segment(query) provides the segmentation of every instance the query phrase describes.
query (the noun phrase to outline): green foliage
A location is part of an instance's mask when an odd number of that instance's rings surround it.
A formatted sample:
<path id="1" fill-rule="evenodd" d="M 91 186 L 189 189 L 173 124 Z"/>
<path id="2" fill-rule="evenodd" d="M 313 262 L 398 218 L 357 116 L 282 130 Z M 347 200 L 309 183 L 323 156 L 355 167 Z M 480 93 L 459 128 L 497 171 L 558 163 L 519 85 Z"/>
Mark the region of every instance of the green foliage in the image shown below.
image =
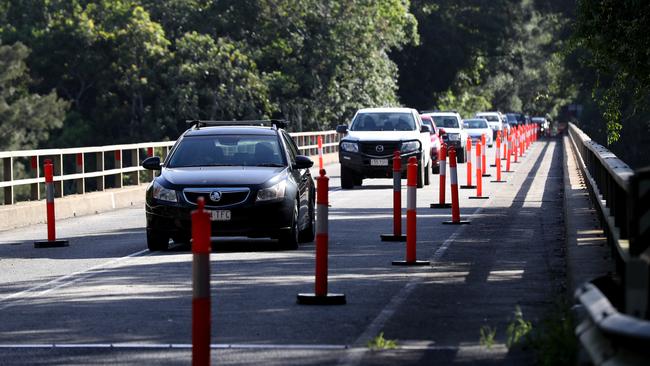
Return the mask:
<path id="1" fill-rule="evenodd" d="M 588 51 L 582 54 L 581 63 L 596 72 L 596 82 L 592 84 L 593 96 L 601 110 L 607 130 L 607 143 L 612 144 L 620 138 L 624 115 L 634 115 L 637 110 L 646 108 L 647 99 L 650 94 L 650 65 L 648 61 L 648 45 L 650 41 L 650 35 L 647 31 L 647 26 L 650 22 L 650 3 L 641 1 L 581 0 L 577 2 L 577 19 L 571 47 L 573 51 L 582 49 Z M 645 120 L 641 121 L 635 123 L 645 123 Z"/>
<path id="2" fill-rule="evenodd" d="M 39 143 L 48 139 L 50 131 L 61 126 L 68 103 L 58 98 L 54 90 L 47 95 L 31 94 L 28 89 L 29 82 L 28 71 L 25 61 L 29 52 L 28 48 L 18 42 L 12 45 L 0 45 L 0 150 L 12 150 L 36 148 Z"/>
<path id="3" fill-rule="evenodd" d="M 480 344 L 488 349 L 492 349 L 491 348 L 495 343 L 496 332 L 496 328 L 493 328 L 489 326 L 482 326 L 480 329 Z"/>
<path id="4" fill-rule="evenodd" d="M 537 359 L 537 363 L 541 366 L 564 366 L 575 365 L 578 352 L 578 341 L 574 333 L 574 323 L 569 304 L 564 300 L 556 303 L 551 311 L 547 314 L 535 331 L 530 343 L 536 353 Z"/>
<path id="5" fill-rule="evenodd" d="M 368 342 L 367 347 L 371 349 L 372 350 L 378 350 L 393 349 L 397 348 L 397 342 L 394 340 L 389 340 L 384 338 L 384 334 L 382 331 L 381 333 L 370 341 Z"/>
<path id="6" fill-rule="evenodd" d="M 530 341 L 531 333 L 533 329 L 531 322 L 524 319 L 523 314 L 520 307 L 517 304 L 514 314 L 514 318 L 507 327 L 506 332 L 507 336 L 506 345 L 509 348 L 519 344 L 526 343 Z"/>

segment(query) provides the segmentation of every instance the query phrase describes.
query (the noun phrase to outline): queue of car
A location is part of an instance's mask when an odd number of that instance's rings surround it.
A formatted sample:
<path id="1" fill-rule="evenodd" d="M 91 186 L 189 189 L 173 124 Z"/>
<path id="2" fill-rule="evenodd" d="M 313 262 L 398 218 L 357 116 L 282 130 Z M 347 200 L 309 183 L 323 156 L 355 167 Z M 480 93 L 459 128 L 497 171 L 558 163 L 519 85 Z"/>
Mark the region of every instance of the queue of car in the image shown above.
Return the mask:
<path id="1" fill-rule="evenodd" d="M 173 146 L 164 161 L 159 157 L 150 157 L 141 162 L 144 168 L 159 172 L 147 189 L 145 210 L 147 247 L 152 251 L 167 249 L 171 239 L 177 243 L 189 243 L 191 236 L 191 213 L 202 199 L 210 216 L 212 233 L 222 236 L 267 237 L 277 239 L 283 248 L 296 249 L 299 243 L 313 241 L 315 234 L 315 184 L 310 172 L 313 162 L 309 157 L 300 155 L 298 147 L 285 129 L 285 122 L 276 120 L 252 121 L 202 121 L 194 120 Z M 407 160 L 414 156 L 418 162 L 417 186 L 421 188 L 430 183 L 430 174 L 439 172 L 439 156 L 442 143 L 455 148 L 459 164 L 466 161 L 466 143 L 469 136 L 476 143 L 485 135 L 487 146 L 492 146 L 497 134 L 520 124 L 537 123 L 542 133 L 550 128 L 548 120 L 542 117 L 531 117 L 520 113 L 480 112 L 464 121 L 456 111 L 435 111 L 419 112 L 410 108 L 367 108 L 358 110 L 349 125 L 338 125 L 336 131 L 342 135 L 339 144 L 339 161 L 341 165 L 341 189 L 350 189 L 362 185 L 364 179 L 392 177 L 392 160 L 395 152 L 399 151 L 402 162 L 402 178 L 406 178 Z"/>

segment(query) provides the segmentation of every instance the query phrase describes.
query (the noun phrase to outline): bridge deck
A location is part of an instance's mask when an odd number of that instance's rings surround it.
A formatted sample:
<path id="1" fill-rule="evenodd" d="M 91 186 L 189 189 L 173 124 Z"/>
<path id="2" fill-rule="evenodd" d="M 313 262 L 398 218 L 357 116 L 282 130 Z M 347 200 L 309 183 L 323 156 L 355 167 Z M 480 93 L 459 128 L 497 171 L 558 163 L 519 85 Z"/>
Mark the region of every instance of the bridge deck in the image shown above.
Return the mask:
<path id="1" fill-rule="evenodd" d="M 392 180 L 368 180 L 363 187 L 348 191 L 338 190 L 338 166 L 327 166 L 333 188 L 330 193 L 330 291 L 346 293 L 348 305 L 333 307 L 306 307 L 295 304 L 296 293 L 313 291 L 313 244 L 303 245 L 298 251 L 276 251 L 272 240 L 216 239 L 212 259 L 213 322 L 212 326 L 213 360 L 219 364 L 324 365 L 444 364 L 474 362 L 481 364 L 532 364 L 532 351 L 506 347 L 507 329 L 518 306 L 534 327 L 566 294 L 563 149 L 561 140 L 553 139 L 535 142 L 520 163 L 513 165 L 515 172 L 504 174 L 507 183 L 489 183 L 494 177 L 484 178 L 486 200 L 468 200 L 475 191 L 461 190 L 461 215 L 472 222 L 466 226 L 449 226 L 440 224 L 450 218 L 450 210 L 427 208 L 437 197 L 438 181 L 418 191 L 418 258 L 431 260 L 431 267 L 391 267 L 391 261 L 404 258 L 404 244 L 380 242 L 378 234 L 391 232 Z M 0 357 L 11 364 L 85 364 L 89 363 L 168 364 L 188 363 L 190 355 L 191 254 L 182 246 L 160 254 L 144 251 L 143 213 L 141 207 L 60 221 L 57 234 L 70 240 L 70 248 L 34 249 L 31 241 L 44 237 L 44 225 L 0 232 L 0 315 Z M 365 346 L 380 333 L 399 344 L 396 350 L 372 352 Z M 490 349 L 480 344 L 480 329 L 496 329 L 494 344 Z M 458 168 L 460 184 L 465 184 L 465 164 Z"/>

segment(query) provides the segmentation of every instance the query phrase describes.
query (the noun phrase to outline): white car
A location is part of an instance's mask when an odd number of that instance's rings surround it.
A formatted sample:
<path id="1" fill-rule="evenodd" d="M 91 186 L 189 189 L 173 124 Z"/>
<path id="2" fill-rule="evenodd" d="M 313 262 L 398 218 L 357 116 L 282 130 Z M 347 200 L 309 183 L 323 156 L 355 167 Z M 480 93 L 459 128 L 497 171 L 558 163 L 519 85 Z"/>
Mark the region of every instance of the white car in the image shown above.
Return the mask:
<path id="1" fill-rule="evenodd" d="M 466 160 L 465 151 L 466 153 L 466 142 L 468 136 L 462 125 L 462 119 L 458 113 L 454 112 L 427 112 L 421 114 L 431 116 L 439 130 L 443 141 L 448 147 L 452 146 L 456 149 L 458 163 L 464 163 Z"/>
<path id="2" fill-rule="evenodd" d="M 339 161 L 341 165 L 341 188 L 348 189 L 361 185 L 364 178 L 389 178 L 393 177 L 392 162 L 394 151 L 400 151 L 402 159 L 402 177 L 407 178 L 406 172 L 408 159 L 413 156 L 417 158 L 419 167 L 416 185 L 420 188 L 430 183 L 430 174 L 432 169 L 430 128 L 423 125 L 420 116 L 416 110 L 409 108 L 368 108 L 358 110 L 349 127 L 345 125 L 338 125 L 336 131 L 344 135 L 339 144 Z"/>
<path id="3" fill-rule="evenodd" d="M 492 147 L 494 139 L 493 140 L 492 133 L 493 131 L 488 124 L 487 120 L 483 118 L 476 118 L 470 119 L 463 120 L 463 124 L 465 128 L 473 143 L 481 140 L 481 136 L 485 135 L 486 139 L 486 144 L 490 147 Z"/>
<path id="4" fill-rule="evenodd" d="M 491 134 L 493 139 L 497 139 L 496 138 L 497 131 L 503 131 L 504 127 L 503 122 L 503 115 L 499 112 L 480 112 L 475 114 L 475 118 L 482 118 L 487 120 L 489 126 L 492 130 Z"/>

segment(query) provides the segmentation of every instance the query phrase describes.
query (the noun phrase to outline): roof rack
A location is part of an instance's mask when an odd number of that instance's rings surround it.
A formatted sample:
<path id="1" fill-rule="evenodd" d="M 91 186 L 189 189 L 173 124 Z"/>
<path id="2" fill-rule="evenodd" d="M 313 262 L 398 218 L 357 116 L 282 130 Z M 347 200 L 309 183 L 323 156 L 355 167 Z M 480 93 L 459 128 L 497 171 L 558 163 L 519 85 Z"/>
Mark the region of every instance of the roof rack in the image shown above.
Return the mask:
<path id="1" fill-rule="evenodd" d="M 270 126 L 276 128 L 286 128 L 287 124 L 286 120 L 273 119 L 268 120 L 233 120 L 229 121 L 209 120 L 186 120 L 186 123 L 197 129 L 208 126 Z"/>

